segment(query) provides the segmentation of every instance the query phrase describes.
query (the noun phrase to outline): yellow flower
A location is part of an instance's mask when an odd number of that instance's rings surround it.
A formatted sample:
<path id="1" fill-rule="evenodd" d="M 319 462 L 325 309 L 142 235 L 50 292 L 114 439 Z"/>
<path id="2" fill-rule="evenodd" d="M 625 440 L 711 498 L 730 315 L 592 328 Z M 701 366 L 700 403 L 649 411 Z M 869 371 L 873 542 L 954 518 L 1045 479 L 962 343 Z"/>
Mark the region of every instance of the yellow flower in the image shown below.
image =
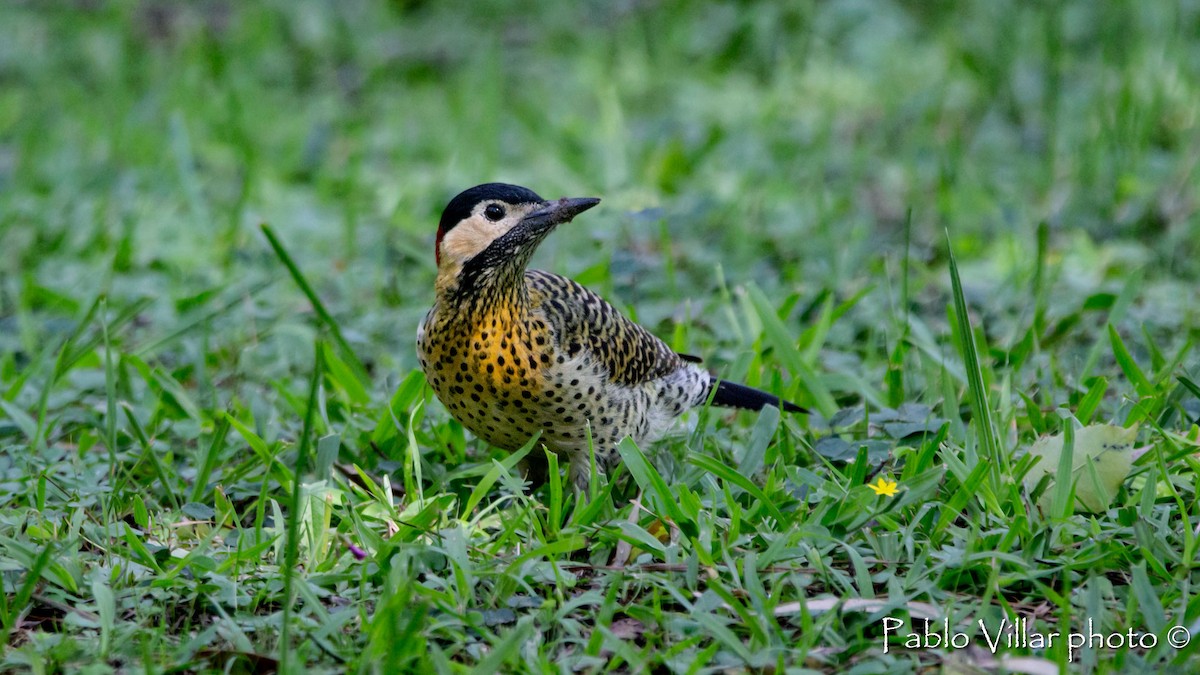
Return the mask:
<path id="1" fill-rule="evenodd" d="M 880 475 L 874 484 L 868 484 L 868 487 L 872 489 L 878 496 L 893 496 L 897 494 L 898 483 L 888 479 Z"/>

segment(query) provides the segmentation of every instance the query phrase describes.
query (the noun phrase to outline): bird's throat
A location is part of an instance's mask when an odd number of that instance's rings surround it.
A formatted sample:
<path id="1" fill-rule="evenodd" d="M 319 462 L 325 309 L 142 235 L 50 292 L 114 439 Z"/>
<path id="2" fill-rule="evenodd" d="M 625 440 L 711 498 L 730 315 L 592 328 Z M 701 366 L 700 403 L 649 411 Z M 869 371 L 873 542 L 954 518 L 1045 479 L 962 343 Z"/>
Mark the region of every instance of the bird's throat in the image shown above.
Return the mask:
<path id="1" fill-rule="evenodd" d="M 473 268 L 469 260 L 466 265 L 440 268 L 435 287 L 438 300 L 445 308 L 476 318 L 495 312 L 504 312 L 518 317 L 529 311 L 530 304 L 529 291 L 525 281 L 523 268 L 511 268 L 504 266 Z"/>

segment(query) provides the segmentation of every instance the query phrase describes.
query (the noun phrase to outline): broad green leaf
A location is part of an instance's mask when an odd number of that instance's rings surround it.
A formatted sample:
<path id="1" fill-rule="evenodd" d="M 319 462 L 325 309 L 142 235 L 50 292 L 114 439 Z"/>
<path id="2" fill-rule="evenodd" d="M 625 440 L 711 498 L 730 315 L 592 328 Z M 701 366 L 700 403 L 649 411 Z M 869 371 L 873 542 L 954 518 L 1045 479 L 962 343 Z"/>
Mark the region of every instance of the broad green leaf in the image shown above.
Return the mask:
<path id="1" fill-rule="evenodd" d="M 1070 474 L 1075 484 L 1075 512 L 1099 512 L 1108 509 L 1118 489 L 1130 473 L 1133 461 L 1133 445 L 1137 432 L 1137 427 L 1127 429 L 1113 425 L 1092 425 L 1075 431 Z M 1027 489 L 1031 489 L 1046 475 L 1054 476 L 1064 449 L 1064 436 L 1060 434 L 1043 437 L 1028 450 L 1030 454 L 1040 458 L 1026 475 L 1024 481 Z M 1043 510 L 1049 510 L 1054 488 L 1048 488 L 1037 502 Z"/>

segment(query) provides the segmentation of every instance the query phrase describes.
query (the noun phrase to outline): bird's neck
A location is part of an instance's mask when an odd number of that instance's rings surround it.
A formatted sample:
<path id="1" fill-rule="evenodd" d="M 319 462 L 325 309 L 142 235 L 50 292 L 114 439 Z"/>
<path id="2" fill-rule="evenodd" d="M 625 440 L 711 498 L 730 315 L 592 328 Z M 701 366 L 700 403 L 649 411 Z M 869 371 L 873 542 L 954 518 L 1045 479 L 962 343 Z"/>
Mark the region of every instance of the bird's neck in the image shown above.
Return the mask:
<path id="1" fill-rule="evenodd" d="M 530 306 L 530 296 L 523 269 L 510 266 L 500 266 L 473 270 L 466 268 L 440 270 L 436 284 L 436 293 L 439 304 L 448 309 L 452 308 L 461 315 L 471 317 L 483 317 L 498 311 L 515 316 L 522 315 Z"/>

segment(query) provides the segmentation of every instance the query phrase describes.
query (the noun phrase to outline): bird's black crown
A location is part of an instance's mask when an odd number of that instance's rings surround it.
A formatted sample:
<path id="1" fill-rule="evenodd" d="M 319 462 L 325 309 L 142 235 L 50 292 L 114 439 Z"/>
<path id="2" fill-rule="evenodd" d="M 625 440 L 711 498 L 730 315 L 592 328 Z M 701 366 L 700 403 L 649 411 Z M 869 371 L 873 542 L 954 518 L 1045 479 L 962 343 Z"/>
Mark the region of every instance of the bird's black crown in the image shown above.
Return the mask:
<path id="1" fill-rule="evenodd" d="M 510 204 L 519 204 L 545 201 L 538 194 L 527 188 L 503 183 L 486 183 L 468 189 L 460 193 L 449 202 L 442 213 L 439 225 L 439 232 L 444 233 L 469 216 L 473 208 L 483 200 L 497 200 Z"/>

